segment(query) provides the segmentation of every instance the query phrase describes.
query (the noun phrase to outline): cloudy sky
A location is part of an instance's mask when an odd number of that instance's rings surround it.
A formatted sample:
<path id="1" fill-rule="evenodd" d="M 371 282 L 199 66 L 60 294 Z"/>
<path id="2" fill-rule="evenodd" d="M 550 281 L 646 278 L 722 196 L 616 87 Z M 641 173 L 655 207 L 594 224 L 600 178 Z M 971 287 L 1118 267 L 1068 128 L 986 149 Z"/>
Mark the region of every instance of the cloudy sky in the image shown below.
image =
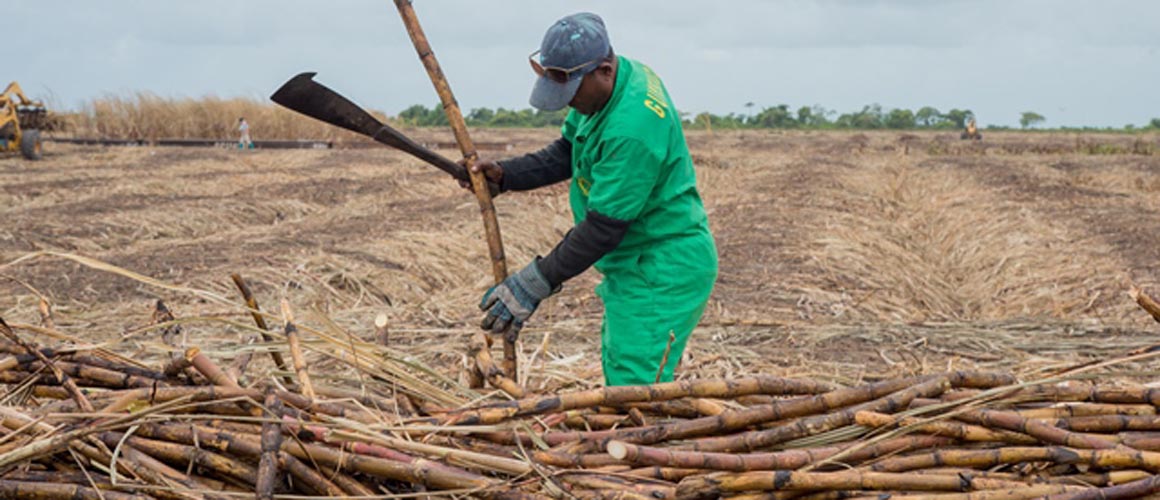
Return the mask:
<path id="1" fill-rule="evenodd" d="M 746 112 L 744 105 L 819 105 L 845 113 L 874 102 L 886 107 L 970 108 L 983 124 L 1016 125 L 1021 111 L 1038 111 L 1051 126 L 1143 124 L 1160 115 L 1160 2 L 1147 0 L 736 0 L 719 2 L 676 0 L 414 0 L 416 11 L 462 107 L 525 108 L 533 76 L 525 60 L 554 19 L 583 9 L 603 16 L 618 53 L 646 62 L 662 76 L 677 105 L 683 111 Z M 264 99 L 283 82 L 300 71 L 318 71 L 317 79 L 363 105 L 393 114 L 414 103 L 433 104 L 439 101 L 407 37 L 392 1 L 382 0 L 5 0 L 7 62 L 3 77 L 19 80 L 27 92 L 61 107 L 74 108 L 97 96 L 145 91 L 171 97 L 240 96 Z"/>

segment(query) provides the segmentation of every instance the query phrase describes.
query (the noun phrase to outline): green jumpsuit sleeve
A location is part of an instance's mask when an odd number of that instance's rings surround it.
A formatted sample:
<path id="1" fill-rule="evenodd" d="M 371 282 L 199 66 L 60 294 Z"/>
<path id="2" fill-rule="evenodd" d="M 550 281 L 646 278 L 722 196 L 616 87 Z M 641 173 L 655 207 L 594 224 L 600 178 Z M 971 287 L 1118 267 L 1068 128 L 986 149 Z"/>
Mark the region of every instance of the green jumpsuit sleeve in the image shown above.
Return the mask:
<path id="1" fill-rule="evenodd" d="M 591 170 L 592 184 L 589 192 L 588 209 L 614 219 L 625 221 L 633 221 L 640 216 L 657 184 L 663 168 L 663 154 L 636 138 L 618 138 L 606 139 L 602 145 L 601 159 L 593 165 Z"/>

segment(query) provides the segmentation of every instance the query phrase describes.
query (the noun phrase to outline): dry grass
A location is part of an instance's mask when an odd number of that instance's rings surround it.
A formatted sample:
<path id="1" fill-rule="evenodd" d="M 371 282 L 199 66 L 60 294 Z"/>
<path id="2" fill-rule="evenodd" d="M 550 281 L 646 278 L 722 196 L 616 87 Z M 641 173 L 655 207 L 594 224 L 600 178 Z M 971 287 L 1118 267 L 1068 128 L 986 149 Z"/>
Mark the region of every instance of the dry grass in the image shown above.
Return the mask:
<path id="1" fill-rule="evenodd" d="M 356 135 L 303 116 L 263 100 L 242 98 L 220 98 L 213 96 L 198 98 L 165 98 L 145 91 L 130 95 L 110 95 L 92 100 L 85 105 L 80 112 L 62 115 L 65 125 L 65 132 L 76 136 L 115 139 L 151 140 L 171 138 L 237 139 L 238 117 L 245 117 L 250 125 L 252 138 L 267 140 L 297 140 L 366 141 Z M 382 121 L 387 117 L 381 112 L 372 112 Z"/>
<path id="2" fill-rule="evenodd" d="M 1126 296 L 1129 281 L 1152 291 L 1160 289 L 1158 162 L 1157 156 L 1037 153 L 1035 147 L 995 146 L 989 151 L 932 149 L 948 140 L 924 134 L 903 144 L 892 134 L 743 133 L 689 134 L 721 258 L 721 276 L 702 326 L 682 364 L 683 376 L 764 372 L 811 376 L 849 382 L 886 375 L 967 367 L 1020 367 L 1034 373 L 1077 360 L 1098 358 L 1153 342 L 1155 328 Z M 187 323 L 187 342 L 202 345 L 216 357 L 235 355 L 251 331 L 212 318 L 248 322 L 242 310 L 49 257 L 3 266 L 31 251 L 52 250 L 81 254 L 168 282 L 236 299 L 228 274 L 238 271 L 250 281 L 265 310 L 287 297 L 305 326 L 372 339 L 374 315 L 387 312 L 399 351 L 451 374 L 464 362 L 464 343 L 479 317 L 475 304 L 488 282 L 486 250 L 474 201 L 440 173 L 391 150 L 279 151 L 245 152 L 191 149 L 58 147 L 40 164 L 0 159 L 0 201 L 7 223 L 0 230 L 0 275 L 25 282 L 53 300 L 60 329 L 94 341 L 118 339 L 117 349 L 142 359 L 154 359 L 168 351 L 144 326 L 154 297 L 164 298 Z M 525 367 L 533 389 L 598 381 L 600 304 L 590 290 L 599 277 L 587 272 L 546 303 L 524 335 Z M 504 196 L 497 201 L 510 267 L 547 252 L 572 224 L 563 188 Z M 36 295 L 12 280 L 0 279 L 0 316 L 13 322 L 37 323 Z M 553 131 L 481 131 L 476 140 L 513 143 L 517 152 L 551 140 Z M 990 137 L 998 145 L 1018 145 L 1019 141 L 1074 142 L 1068 137 L 1014 135 Z M 347 380 L 350 374 L 315 354 L 320 379 Z M 444 137 L 422 130 L 419 139 Z"/>

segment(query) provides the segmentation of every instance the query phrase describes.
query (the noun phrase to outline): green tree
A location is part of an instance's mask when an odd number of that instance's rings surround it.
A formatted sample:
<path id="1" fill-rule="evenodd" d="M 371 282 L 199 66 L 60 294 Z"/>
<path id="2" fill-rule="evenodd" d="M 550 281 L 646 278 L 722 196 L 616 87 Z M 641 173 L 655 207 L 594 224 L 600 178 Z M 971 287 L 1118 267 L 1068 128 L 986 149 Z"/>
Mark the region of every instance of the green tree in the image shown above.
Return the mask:
<path id="1" fill-rule="evenodd" d="M 915 113 L 916 125 L 923 127 L 933 127 L 943 120 L 941 113 L 935 108 L 930 106 L 924 106 Z"/>
<path id="2" fill-rule="evenodd" d="M 1019 122 L 1022 128 L 1025 129 L 1032 127 L 1045 121 L 1045 117 L 1037 113 L 1030 111 L 1026 111 L 1021 114 Z"/>
<path id="3" fill-rule="evenodd" d="M 857 112 L 842 114 L 834 122 L 835 126 L 839 128 L 858 129 L 877 129 L 882 127 L 884 122 L 884 115 L 881 106 L 878 104 L 865 105 L 862 110 Z"/>
<path id="4" fill-rule="evenodd" d="M 1160 118 L 1153 118 L 1150 122 L 1150 127 L 1154 129 L 1160 129 Z"/>
<path id="5" fill-rule="evenodd" d="M 960 128 L 965 128 L 968 118 L 972 117 L 973 113 L 969 110 L 952 109 L 943 115 L 945 122 L 941 124 L 943 127 Z"/>
<path id="6" fill-rule="evenodd" d="M 426 119 L 427 111 L 426 107 L 420 104 L 416 104 L 409 107 L 399 113 L 398 118 L 405 124 L 413 126 L 421 126 Z"/>
<path id="7" fill-rule="evenodd" d="M 536 110 L 531 125 L 537 127 L 558 127 L 562 125 L 568 113 L 568 108 L 555 111 Z"/>
<path id="8" fill-rule="evenodd" d="M 797 119 L 798 123 L 802 126 L 808 126 L 812 125 L 813 121 L 813 110 L 808 106 L 803 106 L 798 109 L 797 114 Z"/>
<path id="9" fill-rule="evenodd" d="M 488 108 L 476 108 L 471 110 L 471 111 L 466 118 L 467 123 L 474 126 L 488 126 L 495 115 L 494 111 Z"/>
<path id="10" fill-rule="evenodd" d="M 748 123 L 755 127 L 762 128 L 794 128 L 799 124 L 789 110 L 788 105 L 782 104 L 775 107 L 769 107 L 764 109 L 752 118 Z"/>
<path id="11" fill-rule="evenodd" d="M 885 118 L 885 124 L 886 128 L 895 129 L 910 129 L 915 127 L 916 123 L 916 118 L 914 113 L 907 109 L 894 109 L 889 112 Z"/>

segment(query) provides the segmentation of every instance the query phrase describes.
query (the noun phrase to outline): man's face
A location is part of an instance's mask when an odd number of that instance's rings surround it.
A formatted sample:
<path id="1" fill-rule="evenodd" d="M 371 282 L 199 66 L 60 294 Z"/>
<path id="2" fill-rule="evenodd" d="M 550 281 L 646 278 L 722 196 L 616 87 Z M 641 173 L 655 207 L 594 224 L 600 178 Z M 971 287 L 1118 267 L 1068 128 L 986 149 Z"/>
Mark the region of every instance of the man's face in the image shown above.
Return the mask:
<path id="1" fill-rule="evenodd" d="M 602 62 L 596 69 L 582 77 L 582 82 L 569 105 L 583 115 L 591 115 L 601 110 L 611 96 L 615 81 L 615 72 L 613 66 L 610 62 Z"/>

